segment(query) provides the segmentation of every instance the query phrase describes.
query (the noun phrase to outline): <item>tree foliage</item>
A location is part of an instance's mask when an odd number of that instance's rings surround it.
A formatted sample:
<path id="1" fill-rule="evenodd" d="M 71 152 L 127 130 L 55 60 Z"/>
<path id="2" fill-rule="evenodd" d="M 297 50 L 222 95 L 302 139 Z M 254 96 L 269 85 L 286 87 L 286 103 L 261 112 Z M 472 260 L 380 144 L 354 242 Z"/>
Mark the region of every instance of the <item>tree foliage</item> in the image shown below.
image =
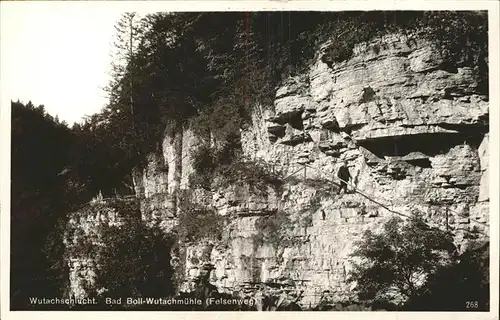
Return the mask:
<path id="1" fill-rule="evenodd" d="M 417 296 L 428 280 L 442 267 L 450 265 L 455 249 L 451 235 L 443 231 L 430 228 L 419 218 L 415 217 L 405 223 L 400 217 L 394 217 L 384 224 L 383 232 L 376 234 L 369 230 L 365 232 L 362 240 L 358 242 L 352 256 L 361 260 L 354 263 L 353 278 L 357 283 L 360 298 L 364 300 L 374 300 L 399 298 L 404 301 Z"/>
<path id="2" fill-rule="evenodd" d="M 163 297 L 171 295 L 174 291 L 172 280 L 173 269 L 170 265 L 170 250 L 173 244 L 173 239 L 166 238 L 160 230 L 148 228 L 135 220 L 130 220 L 127 224 L 120 226 L 102 226 L 100 231 L 101 237 L 100 241 L 107 245 L 101 246 L 95 246 L 90 257 L 97 257 L 97 267 L 95 283 L 95 288 L 106 288 L 102 296 L 114 298 L 125 297 Z"/>
<path id="3" fill-rule="evenodd" d="M 443 311 L 489 311 L 490 292 L 489 269 L 490 254 L 489 247 L 489 243 L 473 242 L 462 254 L 457 257 L 452 264 L 440 269 L 429 277 L 425 287 L 420 290 L 419 294 L 408 301 L 405 305 L 405 309 L 410 310 Z"/>
<path id="4" fill-rule="evenodd" d="M 384 226 L 381 233 L 375 234 L 370 230 L 366 231 L 362 240 L 357 243 L 357 247 L 352 256 L 356 259 L 351 280 L 357 282 L 357 291 L 360 299 L 371 304 L 372 308 L 397 309 L 403 310 L 470 311 L 489 310 L 489 243 L 471 243 L 465 252 L 458 254 L 450 234 L 441 230 L 428 227 L 420 218 L 415 217 L 405 222 L 398 217 L 390 219 Z"/>

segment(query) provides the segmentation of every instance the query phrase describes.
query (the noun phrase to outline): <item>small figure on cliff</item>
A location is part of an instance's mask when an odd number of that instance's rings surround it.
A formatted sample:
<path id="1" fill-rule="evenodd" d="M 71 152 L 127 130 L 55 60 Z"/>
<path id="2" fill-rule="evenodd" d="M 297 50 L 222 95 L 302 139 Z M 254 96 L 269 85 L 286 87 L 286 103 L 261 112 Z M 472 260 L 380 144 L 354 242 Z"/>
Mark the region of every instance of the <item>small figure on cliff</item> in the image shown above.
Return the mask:
<path id="1" fill-rule="evenodd" d="M 339 169 L 337 175 L 337 176 L 340 180 L 340 187 L 338 191 L 338 193 L 339 195 L 344 188 L 346 194 L 347 192 L 348 194 L 347 185 L 347 184 L 349 180 L 351 177 L 349 170 L 347 166 L 347 161 L 344 160 L 343 164 Z"/>

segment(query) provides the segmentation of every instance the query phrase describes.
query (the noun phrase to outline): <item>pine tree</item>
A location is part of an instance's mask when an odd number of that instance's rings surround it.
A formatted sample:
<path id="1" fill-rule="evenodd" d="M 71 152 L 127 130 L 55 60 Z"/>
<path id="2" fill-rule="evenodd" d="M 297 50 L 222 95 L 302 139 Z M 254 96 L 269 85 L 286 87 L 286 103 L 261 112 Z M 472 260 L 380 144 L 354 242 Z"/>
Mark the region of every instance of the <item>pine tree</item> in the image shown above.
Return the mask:
<path id="1" fill-rule="evenodd" d="M 112 54 L 111 73 L 112 81 L 106 89 L 110 96 L 110 104 L 116 104 L 120 105 L 120 101 L 115 101 L 120 93 L 128 96 L 130 114 L 133 116 L 134 112 L 133 99 L 133 91 L 134 55 L 137 49 L 140 39 L 141 32 L 140 23 L 140 19 L 136 13 L 132 12 L 124 13 L 115 26 L 116 33 L 116 37 Z"/>

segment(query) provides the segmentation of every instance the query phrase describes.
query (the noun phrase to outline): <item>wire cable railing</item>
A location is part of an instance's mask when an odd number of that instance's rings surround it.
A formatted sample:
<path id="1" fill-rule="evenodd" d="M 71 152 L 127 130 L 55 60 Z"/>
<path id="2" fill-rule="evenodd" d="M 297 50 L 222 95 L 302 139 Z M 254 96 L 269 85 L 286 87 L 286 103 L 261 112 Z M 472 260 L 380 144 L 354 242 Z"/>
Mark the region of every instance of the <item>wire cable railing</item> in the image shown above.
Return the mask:
<path id="1" fill-rule="evenodd" d="M 381 202 L 376 200 L 371 196 L 367 195 L 367 194 L 348 182 L 337 177 L 337 179 L 347 184 L 355 193 L 360 195 L 370 201 L 392 213 L 404 217 L 409 218 L 411 217 L 407 215 L 390 208 L 389 206 Z M 318 168 L 313 167 L 307 164 L 300 164 L 296 163 L 291 165 L 292 167 L 299 166 L 300 168 L 299 170 L 295 170 L 293 173 L 286 176 L 282 179 L 285 180 L 296 175 L 299 171 L 304 171 L 304 177 L 306 177 L 305 168 L 309 168 L 318 172 L 322 173 L 321 177 L 326 180 L 334 186 L 339 187 L 341 184 L 329 178 L 325 178 L 323 175 L 324 173 L 327 177 L 331 175 L 325 171 Z M 460 231 L 473 232 L 473 231 L 463 228 L 456 228 L 453 230 Z M 484 225 L 488 227 L 490 226 L 485 223 L 478 221 L 474 220 L 470 220 L 470 221 Z M 272 166 L 276 164 L 276 162 L 270 161 L 265 161 Z M 455 213 L 460 214 L 460 213 L 454 210 L 447 208 L 447 210 Z M 486 236 L 490 236 L 489 235 L 479 231 L 474 231 L 480 233 Z M 438 228 L 440 230 L 449 231 L 448 224 L 445 230 Z M 428 227 L 433 228 L 437 228 L 432 226 L 427 224 Z"/>

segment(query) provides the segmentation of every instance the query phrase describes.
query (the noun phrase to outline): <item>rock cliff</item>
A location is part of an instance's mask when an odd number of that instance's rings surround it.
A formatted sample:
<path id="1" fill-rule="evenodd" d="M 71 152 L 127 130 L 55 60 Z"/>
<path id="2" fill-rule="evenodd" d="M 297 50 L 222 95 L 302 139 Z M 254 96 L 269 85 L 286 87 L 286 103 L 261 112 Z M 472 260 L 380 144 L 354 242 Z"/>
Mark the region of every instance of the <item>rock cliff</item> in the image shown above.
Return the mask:
<path id="1" fill-rule="evenodd" d="M 392 34 L 355 46 L 352 59 L 338 63 L 325 63 L 323 57 L 328 48 L 336 43 L 325 43 L 309 65 L 307 72 L 285 80 L 277 91 L 273 106 L 255 105 L 250 126 L 241 132 L 244 158 L 262 164 L 285 177 L 281 190 L 269 187 L 267 192 L 256 192 L 245 181 L 214 192 L 200 191 L 196 199 L 209 204 L 226 220 L 220 239 L 205 239 L 184 244 L 180 257 L 185 279 L 182 289 L 189 290 L 195 278 L 208 269 L 211 283 L 223 292 L 255 293 L 261 289 L 284 293 L 304 307 L 315 306 L 321 298 L 336 301 L 353 300 L 348 280 L 350 268 L 349 255 L 365 230 L 378 230 L 387 219 L 396 214 L 407 215 L 422 214 L 430 225 L 453 231 L 456 242 L 462 251 L 466 246 L 468 239 L 486 237 L 488 233 L 488 97 L 479 93 L 473 67 L 449 67 L 433 44 L 417 38 Z M 177 193 L 189 187 L 188 178 L 193 171 L 190 151 L 199 143 L 188 127 L 165 137 L 161 153 L 150 155 L 146 169 L 134 171 L 134 185 L 141 201 L 142 220 L 159 225 L 167 232 L 178 222 Z M 361 193 L 337 194 L 336 174 L 339 165 L 346 160 L 352 177 L 351 191 L 354 187 Z"/>

